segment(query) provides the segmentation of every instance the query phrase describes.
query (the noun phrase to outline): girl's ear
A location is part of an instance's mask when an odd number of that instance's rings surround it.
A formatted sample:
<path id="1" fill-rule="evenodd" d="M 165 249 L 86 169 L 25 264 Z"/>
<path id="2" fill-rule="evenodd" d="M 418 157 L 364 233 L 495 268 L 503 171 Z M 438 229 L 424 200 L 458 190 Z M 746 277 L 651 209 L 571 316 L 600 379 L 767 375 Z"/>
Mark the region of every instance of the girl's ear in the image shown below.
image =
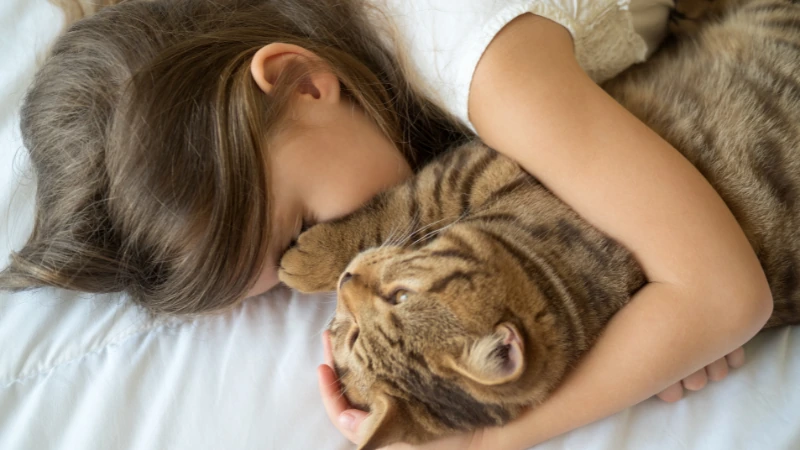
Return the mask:
<path id="1" fill-rule="evenodd" d="M 312 100 L 319 100 L 331 102 L 339 102 L 340 84 L 338 78 L 324 61 L 314 53 L 302 47 L 293 44 L 279 43 L 271 43 L 258 50 L 252 59 L 250 69 L 252 77 L 262 91 L 266 94 L 271 93 L 280 74 L 292 64 L 301 64 L 301 79 L 296 92 L 302 98 Z"/>

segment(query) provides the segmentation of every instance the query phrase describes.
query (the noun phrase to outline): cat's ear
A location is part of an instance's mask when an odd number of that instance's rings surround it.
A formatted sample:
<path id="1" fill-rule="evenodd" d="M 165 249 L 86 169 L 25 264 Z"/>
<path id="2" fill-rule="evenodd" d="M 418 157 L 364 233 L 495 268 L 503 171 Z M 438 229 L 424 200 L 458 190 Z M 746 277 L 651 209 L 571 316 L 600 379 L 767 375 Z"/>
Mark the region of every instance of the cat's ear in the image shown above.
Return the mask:
<path id="1" fill-rule="evenodd" d="M 520 377 L 525 369 L 524 350 L 524 344 L 516 327 L 508 321 L 497 326 L 494 332 L 477 340 L 460 356 L 449 360 L 451 368 L 460 374 L 478 383 L 488 386 L 492 386 L 514 381 Z"/>
<path id="2" fill-rule="evenodd" d="M 378 395 L 372 405 L 370 414 L 365 421 L 361 424 L 361 428 L 366 430 L 362 435 L 362 441 L 357 450 L 376 450 L 401 441 L 405 433 L 403 428 L 405 418 L 401 416 L 400 409 L 397 404 L 396 400 L 386 395 Z"/>

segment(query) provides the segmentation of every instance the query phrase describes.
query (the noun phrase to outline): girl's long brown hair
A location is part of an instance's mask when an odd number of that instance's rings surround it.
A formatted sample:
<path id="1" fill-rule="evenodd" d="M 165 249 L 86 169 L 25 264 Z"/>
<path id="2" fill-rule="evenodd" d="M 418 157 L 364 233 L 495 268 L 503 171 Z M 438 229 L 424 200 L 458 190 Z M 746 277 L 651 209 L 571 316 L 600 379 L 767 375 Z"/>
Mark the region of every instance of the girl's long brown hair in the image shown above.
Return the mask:
<path id="1" fill-rule="evenodd" d="M 123 292 L 155 314 L 193 314 L 217 311 L 240 301 L 261 271 L 270 231 L 268 144 L 281 120 L 288 97 L 302 73 L 286 70 L 276 82 L 275 95 L 265 96 L 250 76 L 249 63 L 256 50 L 271 42 L 294 43 L 314 52 L 336 72 L 345 93 L 361 106 L 416 166 L 465 136 L 465 128 L 412 89 L 393 56 L 381 45 L 357 0 L 131 0 L 106 8 L 74 23 L 56 43 L 26 96 L 21 113 L 21 130 L 37 179 L 36 221 L 26 246 L 11 255 L 11 263 L 0 275 L 0 288 L 13 291 L 47 285 L 88 292 Z M 69 20 L 117 0 L 56 0 L 65 8 Z"/>

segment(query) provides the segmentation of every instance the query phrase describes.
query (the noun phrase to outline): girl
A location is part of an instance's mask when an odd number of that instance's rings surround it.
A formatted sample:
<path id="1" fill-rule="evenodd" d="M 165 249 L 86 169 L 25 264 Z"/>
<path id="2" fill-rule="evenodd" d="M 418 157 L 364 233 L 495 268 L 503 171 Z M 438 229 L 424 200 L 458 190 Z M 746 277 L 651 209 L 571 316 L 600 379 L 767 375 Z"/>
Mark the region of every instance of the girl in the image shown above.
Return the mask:
<path id="1" fill-rule="evenodd" d="M 495 149 L 515 159 L 588 220 L 634 252 L 650 281 L 614 319 L 581 364 L 546 403 L 505 428 L 481 430 L 432 443 L 424 448 L 521 449 L 613 413 L 656 394 L 669 401 L 680 399 L 684 387 L 698 389 L 743 361 L 739 347 L 759 330 L 771 313 L 772 299 L 761 267 L 733 216 L 700 174 L 671 147 L 612 100 L 595 84 L 643 58 L 657 43 L 665 15 L 651 24 L 631 19 L 627 2 L 614 0 L 465 2 L 241 0 L 133 0 L 108 8 L 74 25 L 57 43 L 30 90 L 22 111 L 22 133 L 38 177 L 37 218 L 33 234 L 0 276 L 1 288 L 18 289 L 47 285 L 94 292 L 123 291 L 156 314 L 196 314 L 217 311 L 273 286 L 279 255 L 305 225 L 347 214 L 377 192 L 405 179 L 432 156 L 474 132 Z M 326 364 L 318 369 L 324 403 L 333 422 L 355 443 L 365 412 L 350 410 L 339 394 L 332 369 Z M 639 2 L 642 11 L 660 11 L 663 1 Z"/>

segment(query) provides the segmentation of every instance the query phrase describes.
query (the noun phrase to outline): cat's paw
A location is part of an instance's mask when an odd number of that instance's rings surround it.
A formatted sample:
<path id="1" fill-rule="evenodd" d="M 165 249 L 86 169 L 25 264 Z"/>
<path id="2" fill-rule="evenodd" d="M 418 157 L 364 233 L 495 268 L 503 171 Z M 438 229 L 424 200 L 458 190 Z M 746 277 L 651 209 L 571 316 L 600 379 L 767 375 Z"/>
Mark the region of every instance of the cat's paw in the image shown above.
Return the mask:
<path id="1" fill-rule="evenodd" d="M 336 284 L 340 274 L 349 262 L 349 255 L 342 255 L 347 252 L 341 248 L 342 244 L 341 237 L 337 237 L 333 226 L 323 223 L 312 227 L 297 238 L 296 244 L 286 251 L 281 259 L 278 275 L 280 280 L 288 286 L 305 293 L 327 291 L 332 291 L 336 289 Z"/>

